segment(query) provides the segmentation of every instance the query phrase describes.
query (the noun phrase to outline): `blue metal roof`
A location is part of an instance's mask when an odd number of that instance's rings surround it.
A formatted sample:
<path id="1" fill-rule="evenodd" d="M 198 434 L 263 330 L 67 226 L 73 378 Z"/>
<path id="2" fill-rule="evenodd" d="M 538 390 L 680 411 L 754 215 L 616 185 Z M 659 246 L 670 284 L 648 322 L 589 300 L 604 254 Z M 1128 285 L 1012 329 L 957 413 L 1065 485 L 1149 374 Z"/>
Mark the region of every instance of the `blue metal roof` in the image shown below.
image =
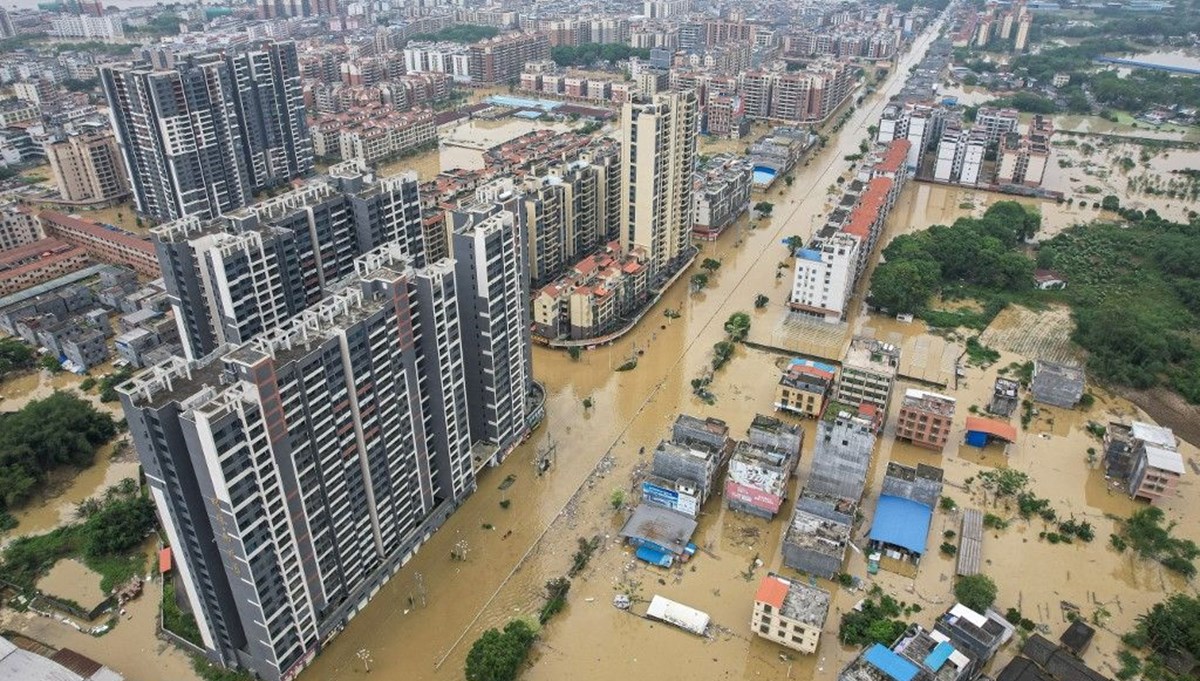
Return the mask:
<path id="1" fill-rule="evenodd" d="M 901 547 L 918 554 L 925 552 L 927 538 L 932 517 L 932 509 L 916 501 L 891 495 L 881 495 L 879 501 L 869 535 L 870 539 Z"/>
<path id="2" fill-rule="evenodd" d="M 939 643 L 929 654 L 924 661 L 924 665 L 936 673 L 955 651 L 954 647 L 949 641 L 944 641 Z"/>
<path id="3" fill-rule="evenodd" d="M 875 643 L 864 655 L 867 662 L 886 674 L 895 681 L 910 681 L 918 674 L 918 667 L 914 664 L 881 644 Z"/>

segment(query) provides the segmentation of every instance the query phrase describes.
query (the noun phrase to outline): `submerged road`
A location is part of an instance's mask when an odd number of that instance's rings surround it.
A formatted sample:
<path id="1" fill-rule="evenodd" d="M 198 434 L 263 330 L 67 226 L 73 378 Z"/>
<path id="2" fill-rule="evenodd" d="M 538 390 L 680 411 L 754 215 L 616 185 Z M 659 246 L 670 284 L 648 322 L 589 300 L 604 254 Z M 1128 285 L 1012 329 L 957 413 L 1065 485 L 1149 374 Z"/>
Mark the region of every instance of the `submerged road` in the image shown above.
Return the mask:
<path id="1" fill-rule="evenodd" d="M 603 513 L 612 486 L 623 487 L 643 448 L 651 450 L 679 411 L 712 412 L 734 421 L 743 416 L 734 396 L 772 386 L 775 377 L 727 367 L 717 409 L 706 409 L 691 396 L 690 381 L 708 368 L 712 344 L 723 338 L 723 320 L 734 311 L 751 309 L 759 293 L 771 295 L 771 306 L 754 317 L 765 325 L 781 313 L 791 275 L 776 279 L 776 264 L 788 255 L 779 243 L 785 234 L 811 235 L 815 216 L 825 215 L 829 187 L 849 168 L 844 156 L 854 153 L 892 95 L 902 89 L 910 67 L 919 62 L 941 26 L 939 21 L 901 58 L 877 92 L 868 97 L 807 167 L 796 170 L 794 186 L 762 198 L 775 202 L 775 215 L 764 227 L 731 229 L 701 255 L 720 257 L 722 265 L 709 289 L 692 295 L 681 282 L 668 292 L 638 328 L 614 345 L 586 352 L 580 362 L 571 361 L 566 353 L 536 347 L 533 369 L 548 391 L 546 424 L 499 468 L 482 474 L 477 492 L 466 503 L 301 675 L 302 681 L 348 679 L 364 672 L 359 651 L 369 652 L 372 672 L 383 678 L 460 679 L 468 644 L 485 629 L 538 610 L 544 582 L 565 572 L 578 535 L 611 532 L 612 517 Z M 531 462 L 538 450 L 554 445 L 557 452 L 555 467 L 546 476 L 536 476 Z M 639 366 L 631 372 L 615 373 L 611 368 L 638 354 Z M 455 545 L 468 547 L 467 561 L 453 561 L 448 556 Z M 673 320 L 661 318 L 661 309 L 678 309 L 683 316 Z M 510 474 L 518 481 L 505 491 L 497 487 Z M 603 647 L 602 632 L 592 632 L 597 646 Z M 553 631 L 545 639 L 545 646 L 555 647 Z M 580 406 L 585 396 L 593 401 L 590 410 Z M 600 484 L 605 474 L 615 481 Z M 561 618 L 574 617 L 570 608 Z"/>

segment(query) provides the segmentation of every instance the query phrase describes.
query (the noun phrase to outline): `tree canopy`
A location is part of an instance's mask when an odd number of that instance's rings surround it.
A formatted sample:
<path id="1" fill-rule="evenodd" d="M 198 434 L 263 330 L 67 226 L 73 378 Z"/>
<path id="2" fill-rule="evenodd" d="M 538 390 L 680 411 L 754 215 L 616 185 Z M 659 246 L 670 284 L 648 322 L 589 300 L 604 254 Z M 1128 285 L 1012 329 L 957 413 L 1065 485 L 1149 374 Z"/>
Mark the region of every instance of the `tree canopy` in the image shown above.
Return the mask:
<path id="1" fill-rule="evenodd" d="M 1173 595 L 1164 602 L 1156 604 L 1146 613 L 1138 617 L 1136 635 L 1143 640 L 1147 647 L 1161 654 L 1188 653 L 1194 658 L 1200 658 L 1200 599 L 1186 594 L 1178 593 Z"/>
<path id="2" fill-rule="evenodd" d="M 1162 220 L 1155 214 L 1121 210 L 1123 215 L 1134 218 L 1124 225 L 1100 223 L 1074 227 L 1040 245 L 1037 266 L 1054 270 L 1069 280 L 1068 288 L 1056 293 L 1072 305 L 1076 324 L 1073 339 L 1088 351 L 1088 370 L 1099 379 L 1143 389 L 1166 383 L 1191 402 L 1200 402 L 1200 348 L 1192 335 L 1200 316 L 1200 223 L 1182 224 Z"/>
<path id="3" fill-rule="evenodd" d="M 511 681 L 516 678 L 533 642 L 536 637 L 536 633 L 531 626 L 522 620 L 512 620 L 504 627 L 503 631 L 493 628 L 487 630 L 473 645 L 467 656 L 465 674 L 467 681 Z"/>
<path id="4" fill-rule="evenodd" d="M 958 578 L 954 588 L 955 597 L 962 604 L 979 613 L 984 613 L 994 602 L 997 595 L 997 587 L 991 578 L 983 574 L 976 574 Z"/>
<path id="5" fill-rule="evenodd" d="M 0 342 L 0 378 L 12 371 L 31 368 L 33 365 L 35 356 L 33 350 L 29 346 L 14 338 L 2 338 Z"/>
<path id="6" fill-rule="evenodd" d="M 551 56 L 554 62 L 560 66 L 587 66 L 600 61 L 614 62 L 636 57 L 643 59 L 649 59 L 649 49 L 631 47 L 621 43 L 585 43 L 575 46 L 561 45 L 551 48 Z"/>
<path id="7" fill-rule="evenodd" d="M 921 312 L 930 298 L 945 285 L 959 283 L 999 290 L 1016 291 L 1031 288 L 1034 263 L 1015 248 L 1024 240 L 1035 234 L 1040 226 L 1040 216 L 1011 201 L 1000 201 L 990 207 L 982 218 L 960 218 L 951 226 L 935 225 L 926 230 L 898 236 L 882 251 L 885 261 L 876 268 L 871 281 L 871 303 L 894 314 Z"/>
<path id="8" fill-rule="evenodd" d="M 116 432 L 115 423 L 109 414 L 96 410 L 91 404 L 70 392 L 57 392 L 49 397 L 31 402 L 19 411 L 0 415 L 0 505 L 11 507 L 26 500 L 36 485 L 44 481 L 47 472 L 63 465 L 84 466 L 92 463 L 96 448 L 113 437 Z"/>
<path id="9" fill-rule="evenodd" d="M 500 31 L 497 27 L 469 24 L 459 24 L 444 28 L 436 32 L 419 34 L 412 36 L 411 41 L 448 41 L 464 43 L 474 43 L 484 39 L 495 37 Z"/>

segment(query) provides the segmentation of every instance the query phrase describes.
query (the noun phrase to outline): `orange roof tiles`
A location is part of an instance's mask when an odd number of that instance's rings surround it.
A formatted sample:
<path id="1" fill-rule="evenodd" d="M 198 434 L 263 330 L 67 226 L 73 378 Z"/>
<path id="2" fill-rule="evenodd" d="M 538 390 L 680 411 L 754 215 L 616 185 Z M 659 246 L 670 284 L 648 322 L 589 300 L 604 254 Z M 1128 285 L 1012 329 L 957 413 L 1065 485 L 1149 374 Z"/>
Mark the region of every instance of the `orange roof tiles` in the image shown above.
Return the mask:
<path id="1" fill-rule="evenodd" d="M 789 590 L 789 584 L 774 575 L 769 575 L 764 577 L 756 593 L 755 600 L 757 602 L 767 603 L 777 610 L 781 610 L 785 599 Z"/>
<path id="2" fill-rule="evenodd" d="M 901 168 L 905 163 L 911 146 L 909 140 L 901 138 L 890 142 L 882 160 L 874 166 L 878 171 L 892 173 L 899 172 Z"/>
<path id="3" fill-rule="evenodd" d="M 878 218 L 894 183 L 889 177 L 876 177 L 869 182 L 866 190 L 861 196 L 850 217 L 849 221 L 842 231 L 858 237 L 864 241 L 868 239 L 871 230 L 871 226 Z"/>
<path id="4" fill-rule="evenodd" d="M 979 417 L 969 416 L 966 419 L 966 429 L 970 431 L 983 432 L 1009 442 L 1015 442 L 1017 435 L 1017 431 L 1015 427 L 1008 423 L 992 419 Z"/>

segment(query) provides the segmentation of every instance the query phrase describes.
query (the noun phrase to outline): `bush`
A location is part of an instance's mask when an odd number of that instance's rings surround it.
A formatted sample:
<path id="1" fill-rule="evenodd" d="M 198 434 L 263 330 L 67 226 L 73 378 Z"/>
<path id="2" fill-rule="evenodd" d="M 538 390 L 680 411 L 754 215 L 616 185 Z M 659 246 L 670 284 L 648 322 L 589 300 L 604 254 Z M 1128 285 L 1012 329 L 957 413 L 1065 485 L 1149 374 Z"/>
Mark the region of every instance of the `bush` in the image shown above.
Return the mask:
<path id="1" fill-rule="evenodd" d="M 940 546 L 940 551 L 943 555 L 950 556 L 955 556 L 957 552 L 957 547 L 953 544 L 949 542 L 943 542 Z"/>
<path id="2" fill-rule="evenodd" d="M 861 610 L 849 610 L 842 617 L 838 634 L 839 641 L 845 645 L 863 646 L 873 643 L 879 643 L 890 646 L 907 628 L 908 624 L 898 618 L 902 613 L 901 605 L 893 598 L 885 594 L 879 596 L 877 600 L 872 597 L 863 601 Z"/>
<path id="3" fill-rule="evenodd" d="M 981 574 L 960 577 L 955 584 L 954 591 L 956 600 L 979 613 L 984 613 L 994 603 L 997 593 L 997 588 L 991 577 Z"/>

